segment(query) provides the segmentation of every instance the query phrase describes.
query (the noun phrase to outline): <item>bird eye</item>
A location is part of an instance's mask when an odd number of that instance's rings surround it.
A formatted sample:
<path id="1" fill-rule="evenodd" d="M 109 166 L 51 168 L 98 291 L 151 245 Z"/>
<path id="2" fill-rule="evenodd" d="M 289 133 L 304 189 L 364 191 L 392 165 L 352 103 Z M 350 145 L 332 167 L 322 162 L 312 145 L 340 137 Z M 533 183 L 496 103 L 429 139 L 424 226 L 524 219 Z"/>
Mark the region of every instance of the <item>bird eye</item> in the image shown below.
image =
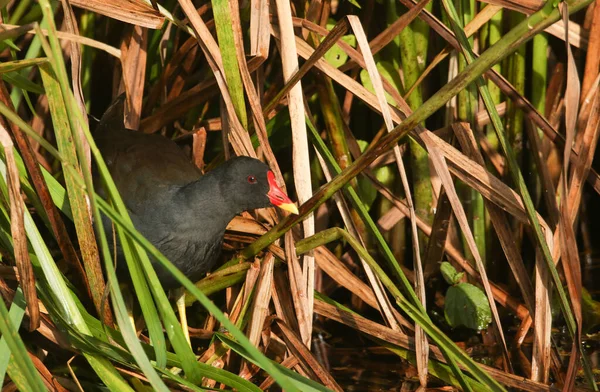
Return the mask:
<path id="1" fill-rule="evenodd" d="M 247 179 L 248 183 L 253 184 L 254 184 L 258 181 L 257 180 L 254 176 L 251 175 L 247 177 Z"/>

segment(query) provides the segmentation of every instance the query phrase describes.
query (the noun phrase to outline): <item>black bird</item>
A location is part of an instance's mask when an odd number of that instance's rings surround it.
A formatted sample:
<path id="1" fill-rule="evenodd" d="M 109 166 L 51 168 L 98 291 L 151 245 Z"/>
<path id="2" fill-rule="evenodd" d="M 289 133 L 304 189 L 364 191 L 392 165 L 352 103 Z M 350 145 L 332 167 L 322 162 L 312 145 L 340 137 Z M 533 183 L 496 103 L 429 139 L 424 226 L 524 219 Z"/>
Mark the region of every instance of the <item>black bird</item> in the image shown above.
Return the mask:
<path id="1" fill-rule="evenodd" d="M 126 129 L 124 123 L 124 100 L 122 95 L 109 108 L 100 121 L 94 133 L 94 139 L 103 156 L 136 228 L 192 281 L 197 281 L 213 267 L 220 254 L 226 226 L 235 216 L 243 211 L 259 208 L 275 206 L 294 213 L 298 212 L 296 206 L 278 186 L 273 173 L 267 165 L 256 159 L 247 157 L 234 157 L 203 176 L 200 171 L 174 142 L 157 134 L 147 134 Z M 153 263 L 164 290 L 176 288 L 180 285 L 169 272 L 157 263 Z M 107 218 L 104 225 L 108 238 L 112 238 L 112 227 Z"/>

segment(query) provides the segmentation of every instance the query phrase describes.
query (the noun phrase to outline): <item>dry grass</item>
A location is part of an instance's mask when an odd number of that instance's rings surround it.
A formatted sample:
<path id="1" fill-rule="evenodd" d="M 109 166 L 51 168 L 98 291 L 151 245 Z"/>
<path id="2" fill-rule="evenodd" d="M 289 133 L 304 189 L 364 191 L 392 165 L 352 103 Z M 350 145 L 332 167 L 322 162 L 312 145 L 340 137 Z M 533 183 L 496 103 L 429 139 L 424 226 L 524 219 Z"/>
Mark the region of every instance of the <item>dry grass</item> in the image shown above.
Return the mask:
<path id="1" fill-rule="evenodd" d="M 1 159 L 0 280 L 0 370 L 4 390 L 249 390 L 474 390 L 578 391 L 597 390 L 599 303 L 595 235 L 600 178 L 593 164 L 600 127 L 600 0 L 571 0 L 556 6 L 542 1 L 371 1 L 272 0 L 226 1 L 64 0 L 60 1 L 1 0 L 0 127 Z M 169 264 L 133 227 L 117 193 L 107 184 L 110 204 L 92 192 L 91 167 L 107 178 L 90 134 L 87 113 L 98 116 L 121 91 L 127 95 L 126 125 L 133 130 L 162 134 L 177 141 L 203 171 L 234 155 L 254 156 L 270 164 L 280 184 L 300 203 L 300 216 L 284 216 L 271 209 L 242 214 L 228 225 L 223 265 L 196 284 L 176 275 L 187 289 L 192 347 L 186 344 L 170 304 L 151 269 L 148 255 Z M 493 321 L 479 330 L 451 326 L 443 314 L 448 286 L 440 274 L 440 263 L 447 260 L 466 275 L 461 279 L 481 288 L 477 303 L 490 308 Z M 135 297 L 142 309 L 134 328 L 126 317 L 125 301 L 113 270 L 107 239 L 95 235 L 100 210 L 115 221 L 116 233 L 126 244 L 127 264 L 133 276 Z M 425 164 L 417 164 L 417 147 L 427 152 Z M 516 58 L 517 47 L 525 48 L 524 68 Z"/>

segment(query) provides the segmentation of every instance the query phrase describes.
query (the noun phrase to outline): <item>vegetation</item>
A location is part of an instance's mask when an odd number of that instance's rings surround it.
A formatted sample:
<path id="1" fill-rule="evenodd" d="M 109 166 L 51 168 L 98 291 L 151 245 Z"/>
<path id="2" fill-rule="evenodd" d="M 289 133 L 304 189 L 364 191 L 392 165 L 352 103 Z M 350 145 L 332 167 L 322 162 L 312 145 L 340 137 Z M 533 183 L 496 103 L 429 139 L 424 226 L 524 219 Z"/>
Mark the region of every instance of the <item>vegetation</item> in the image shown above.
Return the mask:
<path id="1" fill-rule="evenodd" d="M 599 176 L 593 163 L 600 129 L 600 1 L 428 0 L 295 0 L 205 1 L 179 0 L 0 0 L 0 76 L 0 255 L 0 378 L 6 391 L 112 390 L 367 391 L 449 387 L 467 391 L 598 391 L 599 305 L 597 245 Z M 135 230 L 90 132 L 110 102 L 123 91 L 127 97 L 126 123 L 129 128 L 173 138 L 205 172 L 233 155 L 249 155 L 265 160 L 299 205 L 299 215 L 284 215 L 272 209 L 243 214 L 229 224 L 221 265 L 200 282 L 191 282 Z M 154 259 L 172 272 L 186 290 L 191 347 L 186 340 L 173 306 L 151 266 Z M 114 238 L 104 236 L 101 213 L 113 220 Z M 125 263 L 131 275 L 129 286 L 115 271 L 115 263 Z M 115 238 L 123 245 L 125 260 L 112 258 Z M 107 194 L 99 197 L 93 185 L 101 181 Z"/>

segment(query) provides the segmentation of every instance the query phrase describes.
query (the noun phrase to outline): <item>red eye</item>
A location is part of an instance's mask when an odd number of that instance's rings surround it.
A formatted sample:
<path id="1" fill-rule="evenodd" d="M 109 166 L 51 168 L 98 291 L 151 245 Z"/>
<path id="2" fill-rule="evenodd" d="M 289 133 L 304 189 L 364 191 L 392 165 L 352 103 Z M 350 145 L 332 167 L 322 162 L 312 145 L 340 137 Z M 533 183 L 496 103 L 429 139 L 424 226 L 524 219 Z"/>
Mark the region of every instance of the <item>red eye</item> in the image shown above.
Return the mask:
<path id="1" fill-rule="evenodd" d="M 257 183 L 257 179 L 253 176 L 251 175 L 247 177 L 247 179 L 248 183 L 253 184 Z"/>

